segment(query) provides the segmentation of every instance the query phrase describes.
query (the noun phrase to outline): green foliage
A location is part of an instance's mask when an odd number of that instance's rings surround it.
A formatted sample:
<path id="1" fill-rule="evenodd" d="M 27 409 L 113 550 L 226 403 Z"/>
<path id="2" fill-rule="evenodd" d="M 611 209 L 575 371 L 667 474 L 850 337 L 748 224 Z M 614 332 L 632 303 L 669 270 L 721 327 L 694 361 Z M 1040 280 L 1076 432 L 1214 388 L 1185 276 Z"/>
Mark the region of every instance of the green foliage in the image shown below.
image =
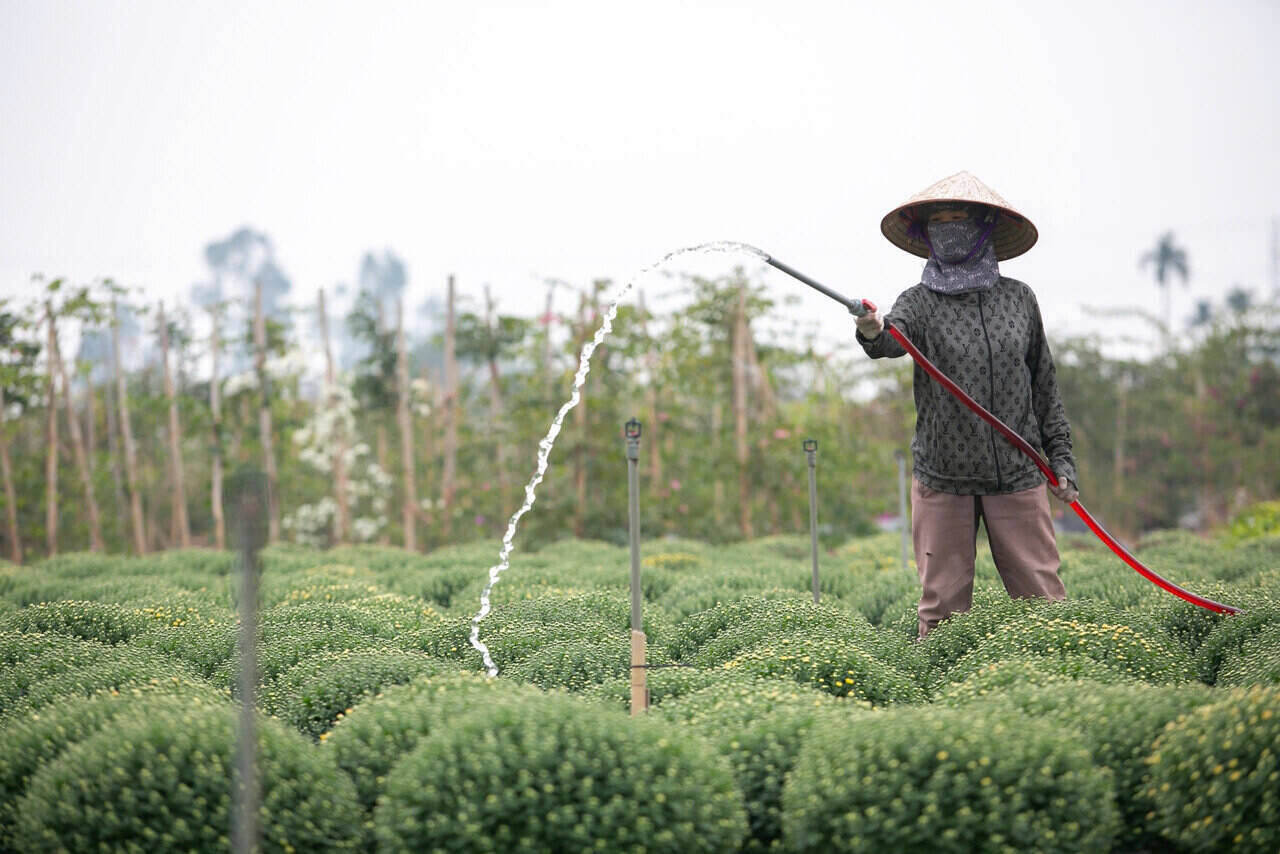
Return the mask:
<path id="1" fill-rule="evenodd" d="M 990 704 L 991 711 L 1012 708 L 1070 729 L 1090 751 L 1096 764 L 1111 770 L 1115 780 L 1116 799 L 1124 824 L 1120 841 L 1127 849 L 1159 846 L 1161 842 L 1149 818 L 1153 805 L 1145 790 L 1149 770 L 1147 759 L 1153 743 L 1167 724 L 1178 717 L 1214 700 L 1214 694 L 1205 686 L 1193 683 L 1174 686 L 1152 686 L 1137 684 L 1100 684 L 1087 679 L 1075 683 L 1013 688 L 1002 699 L 1002 705 Z"/>
<path id="2" fill-rule="evenodd" d="M 323 651 L 304 658 L 263 688 L 258 701 L 260 707 L 309 736 L 317 738 L 365 697 L 385 687 L 406 682 L 418 674 L 439 672 L 442 667 L 453 669 L 421 653 L 395 648 L 384 647 L 355 650 Z"/>
<path id="3" fill-rule="evenodd" d="M 35 709 L 25 708 L 17 710 L 4 720 L 0 745 L 0 851 L 14 852 L 18 850 L 11 836 L 18 817 L 18 805 L 35 773 L 58 758 L 65 750 L 109 726 L 118 718 L 128 719 L 136 714 L 139 707 L 159 708 L 171 699 L 175 710 L 217 705 L 224 701 L 210 685 L 172 678 L 97 693 L 80 701 Z"/>
<path id="4" fill-rule="evenodd" d="M 110 653 L 113 648 L 104 644 L 61 635 L 39 634 L 26 634 L 4 629 L 0 634 L 0 655 L 6 663 L 0 674 L 0 714 L 9 709 L 22 700 L 32 688 L 60 674 L 94 664 Z"/>
<path id="5" fill-rule="evenodd" d="M 172 702 L 137 704 L 126 719 L 117 718 L 105 729 L 70 748 L 30 778 L 26 795 L 19 804 L 14 846 L 25 852 L 127 849 L 146 839 L 148 851 L 227 851 L 235 770 L 234 766 L 236 711 L 231 707 L 174 706 Z M 306 740 L 268 719 L 260 719 L 258 753 L 262 792 L 262 846 L 264 851 L 356 851 L 360 840 L 359 812 L 351 782 L 338 771 L 330 756 L 314 751 Z"/>
<path id="6" fill-rule="evenodd" d="M 668 647 L 673 656 L 704 666 L 720 665 L 769 636 L 779 634 L 846 632 L 854 631 L 864 638 L 876 634 L 862 618 L 838 607 L 798 598 L 772 599 L 755 596 L 746 596 L 692 615 L 681 622 L 677 633 Z"/>
<path id="7" fill-rule="evenodd" d="M 16 708 L 24 711 L 76 702 L 80 698 L 104 690 L 117 690 L 133 686 L 184 683 L 198 678 L 170 658 L 151 650 L 124 645 L 109 648 L 89 662 L 50 674 L 43 662 L 32 667 L 22 666 L 15 670 L 19 677 L 36 672 L 42 672 L 41 678 L 32 679 L 16 703 Z M 210 695 L 219 693 L 215 687 L 206 683 Z"/>
<path id="8" fill-rule="evenodd" d="M 422 738 L 442 727 L 449 728 L 457 724 L 470 712 L 500 701 L 519 701 L 541 696 L 535 688 L 501 679 L 489 679 L 479 672 L 459 672 L 419 676 L 407 683 L 388 688 L 356 706 L 320 738 L 326 749 L 332 752 L 338 765 L 354 782 L 359 803 L 367 811 L 372 811 L 385 786 L 387 775 L 399 760 L 409 753 Z"/>
<path id="9" fill-rule="evenodd" d="M 1118 829 L 1112 779 L 1093 765 L 1088 751 L 1055 726 L 1001 710 L 994 713 L 968 709 L 897 709 L 860 717 L 853 727 L 843 722 L 818 724 L 798 758 L 783 795 L 783 837 L 790 851 L 924 851 L 1107 851 Z"/>
<path id="10" fill-rule="evenodd" d="M 211 679 L 223 668 L 227 668 L 216 681 L 229 686 L 230 673 L 234 670 L 231 660 L 236 651 L 238 625 L 229 621 L 211 621 L 204 623 L 189 623 L 157 629 L 140 636 L 132 641 L 131 646 L 153 649 L 164 654 L 181 663 L 203 678 Z"/>
<path id="11" fill-rule="evenodd" d="M 1012 601 L 1000 587 L 987 551 L 981 549 L 974 606 L 915 643 L 917 586 L 897 568 L 897 536 L 871 536 L 824 555 L 824 602 L 811 603 L 806 539 L 785 536 L 723 546 L 672 539 L 645 553 L 644 607 L 651 709 L 643 719 L 630 721 L 630 648 L 626 550 L 599 541 L 560 541 L 517 556 L 481 629 L 502 676 L 487 680 L 468 637 L 493 544 L 468 544 L 421 555 L 373 545 L 332 550 L 273 545 L 264 552 L 264 602 L 259 633 L 261 710 L 319 741 L 310 746 L 353 780 L 357 809 L 349 835 L 372 845 L 376 805 L 394 778 L 407 798 L 410 777 L 435 780 L 424 759 L 409 772 L 406 758 L 429 740 L 448 741 L 459 768 L 499 767 L 489 750 L 525 737 L 506 731 L 520 715 L 549 702 L 591 734 L 606 726 L 624 735 L 650 725 L 732 774 L 732 802 L 745 808 L 745 848 L 840 848 L 848 837 L 829 837 L 852 812 L 834 804 L 815 825 L 790 813 L 788 786 L 820 788 L 805 757 L 821 743 L 824 761 L 879 798 L 866 826 L 897 833 L 907 804 L 892 804 L 895 774 L 916 780 L 914 807 L 943 846 L 1061 850 L 1083 847 L 1075 802 L 1101 804 L 1102 849 L 1115 831 L 1120 850 L 1158 850 L 1180 839 L 1170 812 L 1158 823 L 1146 758 L 1167 721 L 1229 694 L 1226 685 L 1275 684 L 1280 554 L 1268 536 L 1231 546 L 1174 532 L 1145 538 L 1142 552 L 1158 569 L 1245 613 L 1219 617 L 1168 596 L 1093 546 L 1063 538 L 1068 602 Z M 177 696 L 164 715 L 226 704 L 238 680 L 235 578 L 226 555 L 197 549 L 136 559 L 67 554 L 33 569 L 0 565 L 0 739 L 14 751 L 0 750 L 0 838 L 15 822 L 33 774 L 67 761 L 71 746 L 137 722 L 140 714 Z M 944 770 L 958 837 L 928 808 L 931 776 L 946 763 L 896 757 L 867 766 L 871 740 L 848 752 L 834 733 L 861 733 L 895 720 L 922 731 L 917 743 L 894 733 L 886 741 L 921 751 L 950 728 L 966 746 L 1007 753 L 1007 781 L 1026 779 L 1026 788 L 992 807 L 973 768 Z M 503 764 L 508 789 L 480 811 L 522 796 L 520 771 Z M 1033 751 L 1065 775 L 1058 795 L 1049 794 Z M 1091 784 L 1062 748 L 1066 742 L 1089 750 Z M 479 731 L 496 709 L 511 710 L 493 735 Z M 865 837 L 889 851 L 907 836 Z M 537 720 L 537 745 L 559 739 Z M 614 816 L 606 803 L 587 800 L 593 815 Z M 1182 681 L 1192 675 L 1216 678 L 1220 688 Z M 398 821 L 383 828 L 389 840 L 410 829 Z M 468 754 L 459 731 L 474 724 Z M 614 754 L 598 745 L 605 774 Z M 472 827 L 466 845 L 485 844 Z M 421 800 L 396 813 L 416 816 Z"/>
<path id="12" fill-rule="evenodd" d="M 429 734 L 390 774 L 384 798 L 375 811 L 376 834 L 381 851 L 460 850 L 528 851 L 592 849 L 703 852 L 736 851 L 747 829 L 743 809 L 729 769 L 699 738 L 676 737 L 656 721 L 630 720 L 618 713 L 566 696 L 550 696 L 522 702 L 493 700 L 452 727 Z"/>
<path id="13" fill-rule="evenodd" d="M 841 636 L 832 635 L 780 634 L 769 637 L 724 664 L 725 669 L 750 675 L 789 678 L 841 697 L 848 696 L 880 705 L 924 702 L 925 694 L 909 674 L 879 659 L 866 649 L 854 632 Z"/>
<path id="14" fill-rule="evenodd" d="M 937 687 L 933 702 L 950 706 L 958 706 L 980 699 L 996 697 L 1009 689 L 1030 686 L 1047 686 L 1069 684 L 1081 680 L 1103 684 L 1123 681 L 1127 677 L 1122 672 L 1083 654 L 1071 652 L 1052 656 L 1012 656 L 1002 660 L 985 662 L 979 657 L 966 657 L 961 663 L 947 672 L 945 683 Z"/>
<path id="15" fill-rule="evenodd" d="M 515 680 L 531 683 L 545 689 L 563 688 L 573 692 L 585 692 L 607 681 L 630 673 L 631 643 L 629 633 L 615 632 L 595 639 L 579 638 L 550 643 L 508 669 L 505 675 Z M 666 658 L 659 649 L 647 656 L 647 663 L 656 664 L 666 663 Z"/>
<path id="16" fill-rule="evenodd" d="M 1157 684 L 1182 681 L 1190 676 L 1190 660 L 1186 652 L 1159 634 L 1145 634 L 1124 623 L 1091 622 L 1055 616 L 1049 611 L 1028 611 L 1018 620 L 1001 626 L 983 638 L 946 671 L 947 677 L 953 669 L 965 675 L 995 662 L 1025 656 L 1066 657 L 1085 656 L 1137 680 Z"/>
<path id="17" fill-rule="evenodd" d="M 1226 529 L 1226 536 L 1236 542 L 1271 535 L 1280 534 L 1280 500 L 1256 503 L 1242 511 L 1233 518 Z"/>
<path id="18" fill-rule="evenodd" d="M 673 665 L 648 669 L 646 673 L 646 686 L 651 707 L 655 707 L 675 699 L 709 688 L 726 689 L 730 687 L 743 684 L 755 686 L 765 681 L 752 677 L 729 673 L 721 668 L 702 668 L 685 665 Z M 631 706 L 629 674 L 604 680 L 583 692 L 586 696 L 629 711 Z M 770 687 L 794 690 L 807 690 L 788 682 L 768 680 Z"/>
<path id="19" fill-rule="evenodd" d="M 1224 686 L 1280 685 L 1280 621 L 1269 624 L 1256 634 L 1241 644 L 1238 652 L 1228 655 L 1217 673 L 1216 685 Z"/>
<path id="20" fill-rule="evenodd" d="M 52 632 L 108 644 L 121 643 L 156 627 L 157 621 L 150 615 L 140 610 L 109 603 L 68 600 L 30 605 L 4 619 L 4 627 L 23 632 Z"/>
<path id="21" fill-rule="evenodd" d="M 1187 678 L 1189 665 L 1187 653 L 1167 638 L 1154 621 L 1139 613 L 1123 611 L 1105 602 L 1071 599 L 1061 602 L 1028 599 L 1012 600 L 1003 591 L 976 591 L 972 611 L 954 615 L 931 630 L 919 648 L 932 685 L 944 681 L 946 672 L 963 661 L 972 668 L 1013 656 L 1083 654 L 1145 681 L 1162 682 Z"/>
<path id="22" fill-rule="evenodd" d="M 1155 742 L 1149 759 L 1150 781 L 1143 794 L 1156 805 L 1149 819 L 1164 835 L 1192 851 L 1273 852 L 1280 849 L 1280 692 L 1275 688 L 1234 689 L 1217 703 L 1201 706 L 1171 723 Z"/>
<path id="23" fill-rule="evenodd" d="M 1215 684 L 1219 669 L 1228 657 L 1239 654 L 1248 640 L 1268 626 L 1280 623 L 1280 590 L 1239 597 L 1244 612 L 1218 618 L 1214 626 L 1197 648 L 1194 657 L 1194 664 L 1199 678 L 1208 684 Z"/>
<path id="24" fill-rule="evenodd" d="M 710 741 L 721 755 L 728 757 L 747 811 L 750 833 L 744 850 L 767 850 L 781 838 L 783 785 L 819 714 L 838 715 L 846 725 L 858 725 L 848 718 L 863 707 L 802 686 L 768 679 L 737 680 L 722 678 L 722 682 L 668 702 L 657 714 L 674 723 L 689 725 Z"/>

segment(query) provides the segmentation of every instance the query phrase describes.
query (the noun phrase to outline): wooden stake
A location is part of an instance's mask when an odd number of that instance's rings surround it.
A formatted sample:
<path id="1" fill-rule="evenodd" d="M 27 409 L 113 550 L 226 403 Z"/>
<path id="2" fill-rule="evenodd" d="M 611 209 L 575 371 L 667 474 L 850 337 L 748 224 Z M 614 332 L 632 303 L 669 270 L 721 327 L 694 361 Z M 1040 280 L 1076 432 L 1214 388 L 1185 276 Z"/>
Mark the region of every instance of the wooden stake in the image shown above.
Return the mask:
<path id="1" fill-rule="evenodd" d="M 648 699 L 646 657 L 646 636 L 644 632 L 632 629 L 631 634 L 631 715 L 635 716 L 648 711 Z"/>

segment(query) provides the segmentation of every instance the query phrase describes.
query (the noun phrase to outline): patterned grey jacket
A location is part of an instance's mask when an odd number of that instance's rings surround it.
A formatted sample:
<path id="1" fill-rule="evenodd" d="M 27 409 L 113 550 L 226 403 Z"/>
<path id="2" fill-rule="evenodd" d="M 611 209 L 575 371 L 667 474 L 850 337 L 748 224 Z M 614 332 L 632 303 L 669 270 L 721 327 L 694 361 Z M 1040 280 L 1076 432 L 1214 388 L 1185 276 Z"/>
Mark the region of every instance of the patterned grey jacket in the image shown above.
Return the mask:
<path id="1" fill-rule="evenodd" d="M 1027 284 L 1003 276 L 989 289 L 950 295 L 937 293 L 919 284 L 902 293 L 886 317 L 951 379 L 1044 454 L 1055 472 L 1078 484 L 1071 445 L 1070 428 L 1057 386 L 1054 364 L 1047 344 L 1037 300 Z M 1003 494 L 1032 488 L 1045 481 L 1035 464 L 915 365 L 914 396 L 917 413 L 916 431 L 912 444 L 914 475 L 925 487 L 954 494 Z M 857 332 L 856 339 L 871 358 L 900 357 L 906 352 L 887 332 L 870 341 Z"/>

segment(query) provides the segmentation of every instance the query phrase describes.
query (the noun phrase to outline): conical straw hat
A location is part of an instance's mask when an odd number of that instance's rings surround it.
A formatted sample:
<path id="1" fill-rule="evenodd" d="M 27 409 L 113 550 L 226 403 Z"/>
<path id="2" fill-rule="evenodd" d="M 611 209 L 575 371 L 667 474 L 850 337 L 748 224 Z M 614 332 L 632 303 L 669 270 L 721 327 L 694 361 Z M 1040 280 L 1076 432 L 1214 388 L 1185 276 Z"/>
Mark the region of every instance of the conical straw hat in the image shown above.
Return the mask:
<path id="1" fill-rule="evenodd" d="M 882 233 L 896 246 L 922 258 L 929 258 L 929 246 L 920 238 L 909 236 L 908 229 L 916 217 L 912 210 L 915 206 L 945 201 L 982 204 L 997 210 L 1000 215 L 991 238 L 997 260 L 1002 261 L 1023 254 L 1035 244 L 1038 238 L 1038 232 L 1034 225 L 994 191 L 967 171 L 961 171 L 942 180 L 914 195 L 883 218 L 881 225 Z"/>

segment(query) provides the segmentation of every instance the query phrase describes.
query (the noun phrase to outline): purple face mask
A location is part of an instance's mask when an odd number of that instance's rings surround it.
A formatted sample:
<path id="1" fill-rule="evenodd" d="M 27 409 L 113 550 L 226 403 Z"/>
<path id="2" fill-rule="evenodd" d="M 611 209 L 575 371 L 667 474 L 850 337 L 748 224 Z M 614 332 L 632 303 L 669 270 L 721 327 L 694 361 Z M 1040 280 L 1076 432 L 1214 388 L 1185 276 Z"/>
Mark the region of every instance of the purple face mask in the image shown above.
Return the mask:
<path id="1" fill-rule="evenodd" d="M 932 252 L 940 261 L 953 264 L 962 262 L 973 253 L 983 233 L 983 225 L 971 218 L 957 221 L 928 223 L 926 227 Z"/>
<path id="2" fill-rule="evenodd" d="M 954 294 L 986 289 L 994 285 L 1000 276 L 991 239 L 997 220 L 996 212 L 983 208 L 972 210 L 968 219 L 948 222 L 928 223 L 922 230 L 932 252 L 922 275 L 922 283 L 936 292 Z"/>

